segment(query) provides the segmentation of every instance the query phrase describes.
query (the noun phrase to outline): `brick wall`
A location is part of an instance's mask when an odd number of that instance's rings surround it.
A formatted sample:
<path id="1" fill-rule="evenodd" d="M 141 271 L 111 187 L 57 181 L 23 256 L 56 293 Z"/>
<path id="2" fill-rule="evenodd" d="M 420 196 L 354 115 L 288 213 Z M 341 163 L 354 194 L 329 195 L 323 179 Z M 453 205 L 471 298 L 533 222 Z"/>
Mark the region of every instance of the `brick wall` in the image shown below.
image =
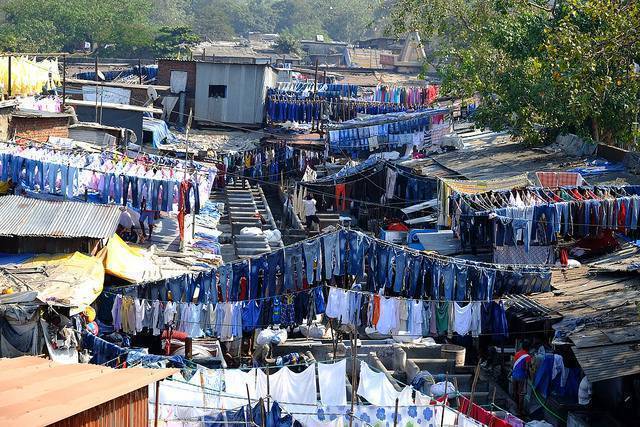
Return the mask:
<path id="1" fill-rule="evenodd" d="M 50 136 L 69 138 L 69 117 L 44 118 L 36 117 L 12 117 L 10 127 L 12 136 L 14 133 L 17 138 L 21 138 L 43 142 L 47 142 Z"/>
<path id="2" fill-rule="evenodd" d="M 171 71 L 183 71 L 187 72 L 187 78 L 186 91 L 188 97 L 193 97 L 195 93 L 196 83 L 196 61 L 191 61 L 171 60 L 165 59 L 158 59 L 158 71 L 157 84 L 162 85 L 169 86 L 170 84 Z"/>
<path id="3" fill-rule="evenodd" d="M 196 66 L 196 61 L 188 61 L 165 59 L 158 59 L 158 70 L 157 85 L 170 86 L 171 71 L 183 71 L 187 72 L 186 96 L 183 123 L 187 123 L 187 116 L 192 108 L 195 116 Z M 170 123 L 178 123 L 179 102 L 178 102 L 169 118 Z"/>

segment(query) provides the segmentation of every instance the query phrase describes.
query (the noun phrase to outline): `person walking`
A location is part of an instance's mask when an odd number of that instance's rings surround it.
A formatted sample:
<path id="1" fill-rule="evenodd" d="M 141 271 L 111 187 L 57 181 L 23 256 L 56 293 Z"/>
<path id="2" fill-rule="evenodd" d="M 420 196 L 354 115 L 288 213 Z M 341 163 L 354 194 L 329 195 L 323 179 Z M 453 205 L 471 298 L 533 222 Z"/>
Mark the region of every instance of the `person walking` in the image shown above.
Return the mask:
<path id="1" fill-rule="evenodd" d="M 308 194 L 306 198 L 303 202 L 304 206 L 304 210 L 306 221 L 306 226 L 309 232 L 312 231 L 312 227 L 313 223 L 317 223 L 319 228 L 320 222 L 316 214 L 317 210 L 316 209 L 316 201 L 311 194 Z"/>

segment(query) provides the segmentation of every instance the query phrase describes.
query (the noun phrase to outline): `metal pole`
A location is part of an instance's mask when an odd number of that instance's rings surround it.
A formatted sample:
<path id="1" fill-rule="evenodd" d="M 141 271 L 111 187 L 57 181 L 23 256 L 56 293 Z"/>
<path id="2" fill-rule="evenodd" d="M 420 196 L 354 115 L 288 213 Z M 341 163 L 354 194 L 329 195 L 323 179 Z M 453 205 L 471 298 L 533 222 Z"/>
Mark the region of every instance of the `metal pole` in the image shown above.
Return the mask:
<path id="1" fill-rule="evenodd" d="M 138 65 L 139 79 L 139 83 L 142 84 L 143 84 L 142 70 L 141 65 L 141 61 L 142 60 L 138 59 Z"/>
<path id="2" fill-rule="evenodd" d="M 351 342 L 352 357 L 351 376 L 351 406 L 350 413 L 351 411 L 350 423 L 350 427 L 352 427 L 353 421 L 354 408 L 356 396 L 356 377 L 357 343 L 357 328 L 355 332 L 356 333 L 352 333 Z"/>
<path id="3" fill-rule="evenodd" d="M 98 120 L 98 69 L 98 57 L 96 54 L 94 65 L 94 74 L 95 72 L 94 80 L 96 81 L 95 96 L 96 96 L 95 103 L 95 121 L 97 124 Z"/>
<path id="4" fill-rule="evenodd" d="M 271 409 L 270 404 L 270 385 L 269 372 L 269 368 L 267 367 L 265 367 L 267 382 L 267 409 L 269 410 Z"/>
<path id="5" fill-rule="evenodd" d="M 12 57 L 10 54 L 8 57 L 8 97 L 12 97 Z"/>
<path id="6" fill-rule="evenodd" d="M 65 54 L 63 57 L 63 73 L 62 80 L 63 78 L 62 97 L 62 102 L 63 110 L 66 105 L 66 63 L 67 57 Z"/>

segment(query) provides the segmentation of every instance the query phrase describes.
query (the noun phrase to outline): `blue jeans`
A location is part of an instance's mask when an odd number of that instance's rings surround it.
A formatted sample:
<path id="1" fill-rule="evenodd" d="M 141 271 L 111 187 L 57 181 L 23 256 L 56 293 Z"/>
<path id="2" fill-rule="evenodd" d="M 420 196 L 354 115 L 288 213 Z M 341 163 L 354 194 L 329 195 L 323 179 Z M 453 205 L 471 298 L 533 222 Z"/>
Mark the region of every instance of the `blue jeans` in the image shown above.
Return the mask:
<path id="1" fill-rule="evenodd" d="M 559 202 L 555 204 L 556 214 L 556 218 L 554 230 L 556 233 L 560 233 L 561 231 L 565 234 L 571 234 L 570 228 L 571 220 L 569 204 L 566 202 Z"/>
<path id="2" fill-rule="evenodd" d="M 174 191 L 175 187 L 175 183 L 172 181 L 165 180 L 167 181 L 162 181 L 162 197 L 161 210 L 167 212 L 171 211 L 173 206 Z"/>
<path id="3" fill-rule="evenodd" d="M 182 301 L 182 297 L 186 292 L 186 276 L 182 276 L 180 277 L 167 279 L 167 286 L 173 297 L 173 302 L 178 302 Z"/>
<path id="4" fill-rule="evenodd" d="M 138 189 L 138 178 L 133 176 L 129 176 L 123 176 L 123 181 L 122 202 L 125 206 L 128 202 L 128 197 L 129 189 L 131 189 L 131 198 L 132 206 L 137 207 L 139 206 Z"/>
<path id="5" fill-rule="evenodd" d="M 399 250 L 395 252 L 395 260 L 394 264 L 390 263 L 389 267 L 389 272 L 393 271 L 392 270 L 391 265 L 395 265 L 395 277 L 393 283 L 393 288 L 394 292 L 401 292 L 404 288 L 405 285 L 404 282 L 406 267 L 405 269 L 406 262 L 406 258 L 404 250 Z"/>
<path id="6" fill-rule="evenodd" d="M 421 280 L 423 263 L 422 262 L 423 257 L 418 255 L 408 255 L 409 282 L 408 298 L 420 298 L 421 292 Z"/>
<path id="7" fill-rule="evenodd" d="M 238 262 L 232 264 L 233 274 L 232 286 L 230 294 L 231 301 L 239 301 L 241 292 L 241 282 L 240 282 L 243 277 L 246 279 L 246 283 L 247 287 L 249 286 L 249 277 L 250 273 L 249 268 L 249 262 L 245 260 L 246 261 Z"/>
<path id="8" fill-rule="evenodd" d="M 259 258 L 250 260 L 249 294 L 249 299 L 261 298 L 265 295 L 269 273 L 269 268 L 268 255 L 263 255 Z M 261 279 L 263 283 L 259 283 Z"/>
<path id="9" fill-rule="evenodd" d="M 222 296 L 224 302 L 230 301 L 230 292 L 232 287 L 233 281 L 233 270 L 230 264 L 226 264 L 228 265 L 223 265 L 218 268 L 219 275 L 220 279 L 220 284 Z"/>
<path id="10" fill-rule="evenodd" d="M 332 233 L 326 235 L 322 237 L 323 247 L 324 260 L 323 262 L 326 280 L 331 280 L 334 275 L 339 275 L 339 271 L 337 265 L 339 257 L 337 253 L 339 249 L 338 244 L 338 233 Z"/>
<path id="11" fill-rule="evenodd" d="M 442 299 L 446 301 L 450 301 L 453 299 L 454 285 L 454 263 L 447 263 L 437 260 L 434 263 L 432 270 L 432 295 L 433 299 L 438 300 Z"/>
<path id="12" fill-rule="evenodd" d="M 301 289 L 303 281 L 302 280 L 304 272 L 303 265 L 303 252 L 301 243 L 285 249 L 285 260 L 284 283 L 284 289 L 287 290 Z"/>
<path id="13" fill-rule="evenodd" d="M 364 236 L 358 233 L 350 232 L 348 235 L 349 252 L 348 269 L 348 274 L 356 276 L 361 278 L 363 276 L 364 262 L 364 250 L 366 245 Z"/>
<path id="14" fill-rule="evenodd" d="M 455 267 L 456 287 L 455 288 L 455 301 L 462 301 L 466 300 L 467 288 L 468 270 L 468 266 L 460 264 L 456 264 Z"/>
<path id="15" fill-rule="evenodd" d="M 378 257 L 377 262 L 378 288 L 386 287 L 387 285 L 388 270 L 389 266 L 390 254 L 390 247 L 382 244 L 377 244 L 377 251 Z"/>
<path id="16" fill-rule="evenodd" d="M 167 285 L 166 281 L 162 283 L 151 284 L 150 289 L 150 300 L 168 301 L 167 294 Z"/>
<path id="17" fill-rule="evenodd" d="M 268 254 L 268 274 L 266 277 L 266 282 L 264 286 L 265 290 L 265 296 L 271 296 L 276 295 L 276 292 L 281 290 L 277 288 L 277 281 L 282 279 L 285 271 L 284 268 L 284 250 L 281 249 Z"/>
<path id="18" fill-rule="evenodd" d="M 152 183 L 152 179 L 137 177 L 138 183 L 138 200 L 141 205 L 143 199 L 147 202 L 147 210 L 151 205 Z M 139 208 L 140 205 L 134 205 L 134 207 Z"/>
<path id="19" fill-rule="evenodd" d="M 154 179 L 153 181 L 152 179 L 151 192 L 151 209 L 154 210 L 160 210 L 161 207 L 159 203 L 159 195 L 161 192 L 161 188 L 163 185 L 163 181 L 161 180 Z"/>
<path id="20" fill-rule="evenodd" d="M 216 280 L 216 274 L 212 271 L 206 271 L 200 273 L 198 281 L 199 283 L 199 296 L 198 303 L 217 303 Z"/>
<path id="21" fill-rule="evenodd" d="M 477 289 L 477 293 L 474 298 L 474 300 L 485 300 L 490 301 L 493 297 L 494 287 L 496 274 L 496 270 L 487 269 L 483 268 L 479 268 L 479 280 L 479 288 Z"/>
<path id="22" fill-rule="evenodd" d="M 320 239 L 315 239 L 304 243 L 303 244 L 306 272 L 306 277 L 309 285 L 322 280 L 322 268 L 321 245 Z"/>

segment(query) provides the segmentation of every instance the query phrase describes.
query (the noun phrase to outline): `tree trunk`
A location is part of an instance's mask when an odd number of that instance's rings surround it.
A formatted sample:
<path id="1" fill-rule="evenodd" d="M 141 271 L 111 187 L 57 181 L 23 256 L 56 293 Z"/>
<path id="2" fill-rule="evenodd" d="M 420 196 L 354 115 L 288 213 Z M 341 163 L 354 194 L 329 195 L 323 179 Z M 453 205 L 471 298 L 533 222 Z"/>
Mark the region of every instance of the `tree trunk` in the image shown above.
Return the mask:
<path id="1" fill-rule="evenodd" d="M 591 135 L 593 140 L 597 142 L 600 142 L 600 137 L 599 124 L 597 119 L 592 117 L 591 122 Z"/>

